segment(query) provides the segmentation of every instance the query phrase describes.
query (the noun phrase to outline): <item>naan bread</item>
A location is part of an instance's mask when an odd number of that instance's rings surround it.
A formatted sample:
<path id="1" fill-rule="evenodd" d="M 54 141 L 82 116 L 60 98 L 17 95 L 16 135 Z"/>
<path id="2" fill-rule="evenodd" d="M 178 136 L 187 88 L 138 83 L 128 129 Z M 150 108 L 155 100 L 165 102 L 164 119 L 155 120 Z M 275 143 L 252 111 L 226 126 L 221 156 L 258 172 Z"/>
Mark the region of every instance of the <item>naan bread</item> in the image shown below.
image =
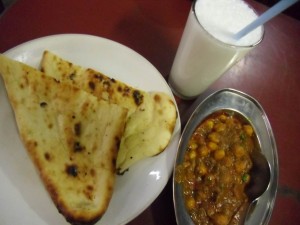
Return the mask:
<path id="1" fill-rule="evenodd" d="M 76 65 L 59 57 L 48 51 L 45 51 L 42 59 L 41 66 L 41 70 L 47 74 L 62 82 L 70 84 L 88 92 L 101 99 L 105 100 L 109 102 L 114 103 L 121 105 L 129 110 L 128 115 L 129 115 L 136 111 L 139 106 L 143 103 L 144 96 L 146 92 L 136 89 L 116 80 L 105 75 L 92 69 L 88 68 L 84 68 L 78 65 Z"/>
<path id="2" fill-rule="evenodd" d="M 100 219 L 106 210 L 112 195 L 115 179 L 117 152 L 124 129 L 127 113 L 127 109 L 98 99 L 94 96 L 73 86 L 58 81 L 29 66 L 0 55 L 0 69 L 15 116 L 21 138 L 45 185 L 53 201 L 58 209 L 70 223 L 78 225 L 87 224 L 93 224 Z"/>
<path id="3" fill-rule="evenodd" d="M 158 93 L 153 93 L 145 94 L 143 103 L 128 119 L 126 123 L 126 128 L 121 141 L 120 150 L 117 159 L 117 167 L 119 172 L 123 172 L 132 165 L 142 159 L 156 155 L 162 152 L 166 147 L 168 145 L 172 135 L 176 121 L 176 110 L 174 104 L 166 94 Z"/>
<path id="4" fill-rule="evenodd" d="M 171 99 L 167 94 L 159 92 L 146 92 L 132 87 L 122 82 L 109 77 L 99 72 L 92 69 L 82 67 L 65 60 L 49 51 L 45 51 L 43 55 L 41 66 L 41 70 L 58 80 L 64 83 L 71 84 L 96 96 L 97 97 L 119 105 L 128 109 L 128 117 L 124 134 L 122 138 L 117 160 L 117 168 L 119 173 L 122 173 L 139 160 L 156 155 L 163 151 L 170 141 L 175 125 L 177 117 L 176 107 Z"/>

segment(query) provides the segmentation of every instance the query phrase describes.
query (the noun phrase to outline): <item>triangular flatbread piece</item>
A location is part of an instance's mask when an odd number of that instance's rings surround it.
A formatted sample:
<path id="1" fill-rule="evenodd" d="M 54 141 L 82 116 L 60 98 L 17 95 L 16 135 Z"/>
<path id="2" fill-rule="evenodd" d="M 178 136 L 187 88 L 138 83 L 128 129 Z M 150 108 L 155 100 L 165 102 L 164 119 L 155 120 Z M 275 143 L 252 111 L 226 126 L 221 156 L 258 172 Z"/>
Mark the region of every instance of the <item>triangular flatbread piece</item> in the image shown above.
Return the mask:
<path id="1" fill-rule="evenodd" d="M 100 99 L 106 100 L 124 107 L 128 109 L 128 120 L 127 120 L 124 134 L 122 138 L 120 148 L 117 159 L 117 170 L 122 173 L 139 160 L 156 155 L 163 151 L 169 143 L 174 130 L 177 117 L 177 113 L 175 104 L 167 94 L 159 92 L 147 92 L 132 87 L 122 82 L 107 76 L 102 73 L 89 68 L 82 67 L 64 59 L 46 50 L 43 55 L 41 66 L 41 70 L 45 72 L 59 81 L 73 85 L 94 95 Z"/>
<path id="2" fill-rule="evenodd" d="M 92 224 L 99 220 L 106 210 L 112 195 L 114 185 L 117 153 L 121 137 L 123 133 L 127 110 L 122 107 L 102 101 L 92 95 L 73 86 L 58 81 L 29 66 L 0 55 L 0 69 L 15 116 L 21 138 L 45 185 L 53 201 L 59 210 L 71 224 Z"/>

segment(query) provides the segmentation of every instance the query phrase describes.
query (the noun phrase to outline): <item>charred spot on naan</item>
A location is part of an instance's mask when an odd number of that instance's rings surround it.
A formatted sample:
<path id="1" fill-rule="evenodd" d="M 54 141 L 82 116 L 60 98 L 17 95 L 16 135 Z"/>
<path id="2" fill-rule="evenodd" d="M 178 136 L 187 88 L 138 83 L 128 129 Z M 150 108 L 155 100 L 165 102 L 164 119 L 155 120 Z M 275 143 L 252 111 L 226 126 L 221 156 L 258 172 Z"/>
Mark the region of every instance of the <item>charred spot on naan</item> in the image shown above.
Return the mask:
<path id="1" fill-rule="evenodd" d="M 134 103 L 137 107 L 143 103 L 144 96 L 143 92 L 137 89 L 135 89 L 122 83 L 118 82 L 113 78 L 108 77 L 103 74 L 92 69 L 88 68 L 86 71 L 87 81 L 87 89 L 88 89 L 90 93 L 94 94 L 96 96 L 102 96 L 105 100 L 109 100 L 112 102 L 119 102 L 119 100 L 117 100 L 115 96 L 121 96 L 125 98 L 132 99 Z M 104 93 L 108 93 L 105 96 Z"/>

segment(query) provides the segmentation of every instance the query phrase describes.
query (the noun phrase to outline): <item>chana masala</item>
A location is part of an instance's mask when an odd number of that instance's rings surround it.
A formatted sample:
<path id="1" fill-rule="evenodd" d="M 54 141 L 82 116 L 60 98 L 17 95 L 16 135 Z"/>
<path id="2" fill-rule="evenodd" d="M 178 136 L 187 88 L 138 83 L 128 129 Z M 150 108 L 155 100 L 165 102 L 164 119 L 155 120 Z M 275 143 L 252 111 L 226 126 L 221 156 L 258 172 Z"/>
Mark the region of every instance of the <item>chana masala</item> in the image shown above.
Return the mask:
<path id="1" fill-rule="evenodd" d="M 217 225 L 236 224 L 240 224 L 243 217 L 248 206 L 248 199 L 244 189 L 251 179 L 249 172 L 252 166 L 251 153 L 260 148 L 257 148 L 258 143 L 252 126 L 245 118 L 238 113 L 228 110 L 224 110 L 213 113 L 197 126 L 190 139 L 184 157 L 183 162 L 176 167 L 175 176 L 175 181 L 181 184 L 186 207 L 192 219 L 196 225 L 217 224 Z"/>

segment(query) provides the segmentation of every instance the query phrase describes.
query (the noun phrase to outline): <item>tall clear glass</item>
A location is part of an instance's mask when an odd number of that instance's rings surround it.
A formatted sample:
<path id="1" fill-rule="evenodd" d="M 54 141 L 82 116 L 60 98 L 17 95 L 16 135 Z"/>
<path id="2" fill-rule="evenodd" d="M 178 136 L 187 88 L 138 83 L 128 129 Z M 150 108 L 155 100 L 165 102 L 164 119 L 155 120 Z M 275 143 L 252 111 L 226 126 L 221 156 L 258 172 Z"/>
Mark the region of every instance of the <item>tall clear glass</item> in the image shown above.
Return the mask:
<path id="1" fill-rule="evenodd" d="M 260 43 L 263 37 L 263 27 L 259 40 L 252 44 L 247 46 L 241 46 L 225 43 L 216 38 L 205 29 L 197 17 L 195 10 L 195 5 L 197 1 L 194 1 L 188 17 L 182 37 L 173 63 L 168 81 L 171 88 L 175 95 L 184 99 L 191 99 L 196 97 L 204 91 L 216 80 L 233 65 L 247 54 L 252 49 Z"/>

